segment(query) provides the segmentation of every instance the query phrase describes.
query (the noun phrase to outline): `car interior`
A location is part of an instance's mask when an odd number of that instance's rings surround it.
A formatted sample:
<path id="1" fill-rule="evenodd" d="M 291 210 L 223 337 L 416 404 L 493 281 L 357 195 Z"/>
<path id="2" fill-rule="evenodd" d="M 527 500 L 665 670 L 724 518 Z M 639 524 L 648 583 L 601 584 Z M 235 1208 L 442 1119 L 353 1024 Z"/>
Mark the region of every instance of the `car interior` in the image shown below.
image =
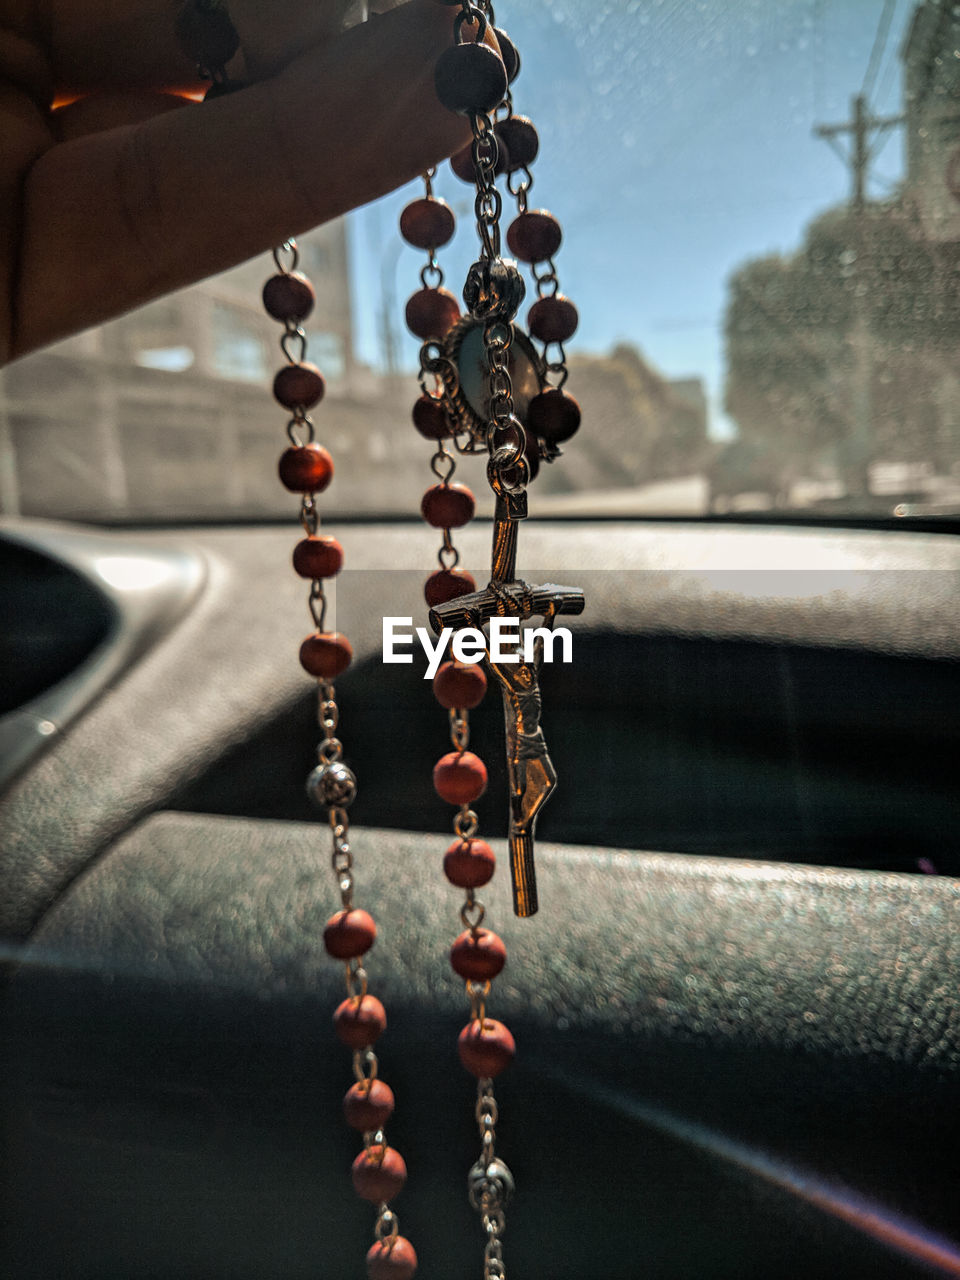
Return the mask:
<path id="1" fill-rule="evenodd" d="M 728 510 L 644 507 L 644 481 L 586 459 L 591 422 L 585 390 L 583 432 L 553 467 L 575 477 L 532 488 L 518 566 L 525 580 L 581 586 L 588 606 L 572 620 L 573 661 L 543 666 L 543 723 L 560 782 L 537 827 L 538 915 L 515 919 L 504 847 L 507 778 L 499 697 L 472 712 L 471 741 L 491 775 L 476 812 L 501 864 L 482 900 L 510 958 L 490 1000 L 517 1039 L 517 1061 L 497 1081 L 498 1149 L 516 1179 L 504 1240 L 508 1274 L 528 1277 L 747 1280 L 960 1276 L 960 848 L 960 627 L 960 522 L 955 465 L 877 451 L 867 492 L 846 488 L 842 464 L 823 481 L 825 447 L 815 444 L 781 507 L 755 470 L 721 482 Z M 102 467 L 90 464 L 96 399 L 69 481 L 36 461 L 66 430 L 52 397 L 69 397 L 102 359 L 82 336 L 0 373 L 0 440 L 20 480 L 16 504 L 0 496 L 0 1111 L 0 1273 L 18 1280 L 283 1279 L 360 1274 L 371 1218 L 348 1184 L 357 1141 L 339 1117 L 351 1059 L 331 1030 L 343 974 L 324 951 L 322 928 L 339 903 L 326 823 L 303 789 L 317 746 L 316 688 L 294 660 L 309 619 L 289 555 L 299 534 L 295 505 L 239 484 L 214 511 L 191 497 L 195 461 L 161 422 L 220 388 L 265 424 L 239 467 L 265 467 L 269 488 L 283 440 L 275 405 L 244 376 L 174 367 L 183 337 L 155 308 L 105 327 L 102 362 L 134 405 L 124 439 L 151 440 L 126 464 L 129 496 L 144 456 L 176 498 L 111 503 Z M 347 759 L 360 781 L 350 818 L 359 895 L 380 928 L 369 966 L 390 1020 L 377 1054 L 399 1102 L 389 1131 L 411 1174 L 396 1206 L 425 1278 L 482 1273 L 482 1232 L 466 1192 L 476 1147 L 475 1084 L 456 1061 L 464 991 L 445 958 L 459 925 L 459 897 L 440 872 L 451 815 L 429 782 L 449 735 L 420 661 L 383 662 L 383 617 L 426 625 L 422 579 L 436 564 L 436 539 L 408 503 L 406 461 L 379 464 L 399 498 L 359 509 L 348 476 L 322 523 L 348 553 L 333 604 L 354 659 L 336 685 Z M 861 41 L 835 74 L 844 94 L 864 58 L 936 77 L 960 35 L 950 4 L 790 3 L 778 20 L 739 0 L 724 22 L 760 25 L 771 42 L 814 20 Z M 662 5 L 602 4 L 592 18 L 622 24 L 627 49 L 668 18 Z M 329 413 L 375 441 L 380 399 L 353 392 Z M 456 542 L 480 580 L 491 549 L 490 504 Z M 705 427 L 695 463 L 665 463 L 664 484 L 707 473 L 722 442 Z M 573 50 L 584 5 L 557 0 L 550 38 Z M 405 425 L 417 379 L 388 365 L 385 397 Z M 410 440 L 411 474 L 429 484 L 428 450 Z M 534 18 L 502 3 L 503 21 L 526 36 Z M 619 389 L 624 355 L 604 363 L 602 387 Z M 667 386 L 650 359 L 642 394 Z M 269 273 L 263 261 L 238 275 L 243 287 Z M 256 348 L 230 330 L 232 358 Z"/>

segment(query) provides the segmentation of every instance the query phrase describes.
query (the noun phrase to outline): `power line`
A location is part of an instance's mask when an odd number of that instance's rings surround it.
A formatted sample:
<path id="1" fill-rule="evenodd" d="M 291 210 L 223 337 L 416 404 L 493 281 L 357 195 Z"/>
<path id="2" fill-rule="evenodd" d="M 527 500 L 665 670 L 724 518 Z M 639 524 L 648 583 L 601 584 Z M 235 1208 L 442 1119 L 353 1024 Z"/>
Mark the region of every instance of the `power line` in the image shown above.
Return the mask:
<path id="1" fill-rule="evenodd" d="M 892 56 L 887 61 L 886 68 L 880 88 L 876 96 L 877 103 L 882 105 L 888 99 L 892 84 L 898 68 L 898 57 Z"/>
<path id="2" fill-rule="evenodd" d="M 813 77 L 814 115 L 820 115 L 823 101 L 823 66 L 825 55 L 824 26 L 824 0 L 814 0 L 813 18 L 814 26 L 814 58 Z"/>
<path id="3" fill-rule="evenodd" d="M 861 97 L 869 99 L 873 91 L 876 78 L 885 53 L 891 24 L 896 6 L 897 0 L 885 0 L 884 8 L 881 14 L 873 46 L 861 90 Z"/>

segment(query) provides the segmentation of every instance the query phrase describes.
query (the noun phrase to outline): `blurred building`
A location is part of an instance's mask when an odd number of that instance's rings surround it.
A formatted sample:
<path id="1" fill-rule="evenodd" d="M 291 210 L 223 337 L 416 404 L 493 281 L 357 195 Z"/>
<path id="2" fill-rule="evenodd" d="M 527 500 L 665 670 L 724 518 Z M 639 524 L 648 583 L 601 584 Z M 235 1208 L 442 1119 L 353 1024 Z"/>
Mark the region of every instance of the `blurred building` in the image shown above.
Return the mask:
<path id="1" fill-rule="evenodd" d="M 903 48 L 906 124 L 906 179 L 904 196 L 918 212 L 926 237 L 939 243 L 960 241 L 960 7 L 952 0 L 924 0 L 915 10 Z"/>
<path id="2" fill-rule="evenodd" d="M 283 498 L 275 479 L 276 455 L 284 439 L 282 416 L 268 391 L 273 372 L 283 361 L 278 345 L 281 327 L 265 313 L 259 300 L 263 282 L 275 268 L 268 254 L 14 363 L 0 374 L 0 511 L 78 518 L 171 517 L 243 511 L 252 514 L 276 511 Z M 365 379 L 354 358 L 346 228 L 342 219 L 315 230 L 300 241 L 301 265 L 316 286 L 317 304 L 307 323 L 310 356 L 329 377 L 333 406 L 339 397 L 355 399 Z"/>
<path id="3" fill-rule="evenodd" d="M 536 484 L 546 492 L 555 493 L 572 490 L 602 490 L 640 487 L 657 480 L 695 473 L 703 467 L 708 449 L 708 420 L 706 392 L 700 378 L 668 380 L 633 345 L 622 343 L 604 356 L 581 355 L 571 357 L 569 389 L 579 402 L 583 413 L 583 430 L 563 447 L 565 459 L 555 467 L 544 468 Z"/>

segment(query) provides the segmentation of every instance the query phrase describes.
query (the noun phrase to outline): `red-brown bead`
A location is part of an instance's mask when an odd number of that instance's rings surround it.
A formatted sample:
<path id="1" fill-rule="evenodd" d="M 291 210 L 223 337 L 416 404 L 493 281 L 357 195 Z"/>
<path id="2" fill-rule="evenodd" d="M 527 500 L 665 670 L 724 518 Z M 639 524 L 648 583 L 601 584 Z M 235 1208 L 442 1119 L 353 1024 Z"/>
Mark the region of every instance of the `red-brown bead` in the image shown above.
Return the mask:
<path id="1" fill-rule="evenodd" d="M 296 543 L 293 554 L 293 568 L 299 576 L 311 580 L 330 578 L 339 573 L 343 563 L 343 548 L 335 538 L 324 536 L 311 536 Z"/>
<path id="2" fill-rule="evenodd" d="M 576 400 L 558 388 L 550 388 L 535 396 L 529 403 L 527 425 L 531 432 L 552 444 L 559 444 L 571 438 L 579 428 L 581 421 L 580 406 Z"/>
<path id="3" fill-rule="evenodd" d="M 376 1203 L 392 1200 L 402 1190 L 407 1174 L 405 1162 L 396 1150 L 387 1146 L 374 1145 L 359 1154 L 352 1164 L 352 1180 L 355 1191 L 361 1198 Z"/>
<path id="4" fill-rule="evenodd" d="M 434 787 L 440 797 L 451 804 L 459 805 L 472 803 L 482 795 L 487 786 L 487 770 L 481 759 L 471 751 L 446 753 L 436 764 L 433 771 Z"/>
<path id="5" fill-rule="evenodd" d="M 476 174 L 473 156 L 472 143 L 468 145 L 453 155 L 450 160 L 451 167 L 454 173 L 460 180 L 470 184 L 474 183 L 476 179 Z M 497 160 L 494 169 L 495 176 L 500 176 L 508 171 L 509 161 L 509 154 L 505 141 L 497 136 L 498 148 Z"/>
<path id="6" fill-rule="evenodd" d="M 539 150 L 539 136 L 536 128 L 529 118 L 522 116 L 513 116 L 496 123 L 495 128 L 498 139 L 503 141 L 509 158 L 507 168 L 511 171 L 532 165 L 536 158 Z"/>
<path id="7" fill-rule="evenodd" d="M 414 426 L 421 435 L 428 440 L 437 441 L 447 438 L 452 435 L 452 428 L 445 412 L 442 401 L 424 394 L 414 404 L 412 415 Z"/>
<path id="8" fill-rule="evenodd" d="M 352 647 L 346 637 L 339 632 L 325 633 L 317 632 L 304 640 L 300 648 L 299 659 L 304 670 L 310 675 L 320 679 L 333 680 L 348 667 L 352 659 Z"/>
<path id="9" fill-rule="evenodd" d="M 406 1238 L 398 1235 L 375 1243 L 366 1254 L 366 1263 L 369 1280 L 411 1280 L 417 1271 L 418 1260 L 414 1248 Z"/>
<path id="10" fill-rule="evenodd" d="M 349 1047 L 355 1049 L 363 1049 L 373 1044 L 386 1029 L 386 1014 L 382 1002 L 374 996 L 367 994 L 363 996 L 349 997 L 338 1006 L 333 1016 L 335 1032 L 340 1040 Z"/>
<path id="11" fill-rule="evenodd" d="M 393 1091 L 379 1079 L 354 1083 L 343 1098 L 343 1109 L 346 1122 L 351 1128 L 363 1132 L 373 1132 L 384 1127 L 394 1111 L 395 1103 Z"/>
<path id="12" fill-rule="evenodd" d="M 457 322 L 460 316 L 460 309 L 456 298 L 448 289 L 439 288 L 423 288 L 412 295 L 406 304 L 405 317 L 408 328 L 418 337 L 424 340 L 441 340 Z"/>
<path id="13" fill-rule="evenodd" d="M 493 111 L 505 96 L 508 83 L 504 64 L 498 52 L 485 43 L 464 43 L 447 48 L 436 63 L 434 79 L 435 90 L 440 101 L 448 110 L 462 114 Z"/>
<path id="14" fill-rule="evenodd" d="M 298 272 L 276 274 L 265 282 L 262 296 L 265 309 L 275 319 L 282 322 L 303 320 L 311 313 L 315 302 L 315 291 L 307 277 Z"/>
<path id="15" fill-rule="evenodd" d="M 543 297 L 533 304 L 528 315 L 528 329 L 533 336 L 544 342 L 563 342 L 569 339 L 576 331 L 579 321 L 578 311 L 574 304 L 563 295 L 559 294 Z"/>
<path id="16" fill-rule="evenodd" d="M 507 230 L 507 242 L 511 251 L 519 260 L 529 263 L 535 263 L 551 259 L 559 249 L 562 242 L 562 230 L 558 221 L 547 210 L 532 210 L 517 216 Z"/>
<path id="17" fill-rule="evenodd" d="M 355 909 L 339 911 L 329 919 L 324 929 L 323 940 L 327 953 L 334 958 L 340 960 L 349 960 L 364 954 L 371 948 L 375 940 L 377 932 L 373 919 L 365 910 Z"/>
<path id="18" fill-rule="evenodd" d="M 458 483 L 434 485 L 424 493 L 421 505 L 421 513 L 425 521 L 433 527 L 442 529 L 462 527 L 472 519 L 475 511 L 475 499 L 471 489 Z"/>
<path id="19" fill-rule="evenodd" d="M 444 663 L 434 676 L 433 687 L 434 695 L 441 706 L 448 709 L 459 708 L 470 710 L 478 706 L 483 699 L 487 686 L 487 679 L 481 667 L 477 664 L 463 663 L 457 660 Z"/>
<path id="20" fill-rule="evenodd" d="M 283 407 L 292 410 L 298 407 L 311 408 L 320 402 L 325 392 L 325 380 L 317 366 L 309 362 L 297 364 L 289 364 L 281 368 L 275 376 L 273 386 L 274 397 Z"/>
<path id="21" fill-rule="evenodd" d="M 445 201 L 431 197 L 425 197 L 407 205 L 400 216 L 400 233 L 407 242 L 417 248 L 431 250 L 446 245 L 453 237 L 456 225 L 453 211 Z"/>
<path id="22" fill-rule="evenodd" d="M 509 83 L 513 83 L 519 73 L 521 65 L 520 55 L 512 40 L 503 28 L 495 28 L 494 30 L 503 60 Z"/>
<path id="23" fill-rule="evenodd" d="M 458 1052 L 462 1064 L 468 1072 L 478 1078 L 495 1077 L 508 1067 L 515 1057 L 516 1047 L 513 1036 L 503 1024 L 496 1020 L 487 1018 L 482 1021 L 475 1019 L 463 1028 L 458 1038 Z"/>
<path id="24" fill-rule="evenodd" d="M 459 888 L 476 888 L 487 884 L 494 876 L 496 865 L 496 859 L 492 848 L 483 840 L 472 838 L 454 841 L 448 849 L 444 857 L 443 866 L 444 873 L 449 882 Z"/>
<path id="25" fill-rule="evenodd" d="M 442 569 L 431 574 L 425 581 L 424 594 L 427 605 L 431 608 L 477 591 L 476 582 L 472 575 L 461 569 Z"/>
<path id="26" fill-rule="evenodd" d="M 333 477 L 334 469 L 332 457 L 324 447 L 315 442 L 306 445 L 290 447 L 281 455 L 278 466 L 278 473 L 282 484 L 289 490 L 296 493 L 315 493 L 325 491 Z"/>
<path id="27" fill-rule="evenodd" d="M 466 980 L 480 982 L 491 980 L 501 972 L 506 963 L 506 948 L 498 935 L 484 928 L 468 930 L 457 937 L 451 948 L 450 955 L 451 966 L 458 975 Z"/>

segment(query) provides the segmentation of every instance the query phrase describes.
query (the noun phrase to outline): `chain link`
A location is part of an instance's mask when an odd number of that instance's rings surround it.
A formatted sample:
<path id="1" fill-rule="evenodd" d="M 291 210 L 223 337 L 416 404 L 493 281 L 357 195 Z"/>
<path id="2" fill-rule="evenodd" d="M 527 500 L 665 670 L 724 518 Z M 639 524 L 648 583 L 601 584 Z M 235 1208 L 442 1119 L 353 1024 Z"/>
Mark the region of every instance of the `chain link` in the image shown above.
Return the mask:
<path id="1" fill-rule="evenodd" d="M 505 1206 L 514 1189 L 513 1177 L 507 1165 L 495 1155 L 496 1130 L 499 1114 L 491 1078 L 478 1080 L 477 1100 L 475 1114 L 481 1141 L 480 1157 L 471 1170 L 468 1181 L 470 1203 L 480 1215 L 485 1238 L 484 1257 L 484 1280 L 507 1280 L 501 1239 L 506 1229 Z"/>
<path id="2" fill-rule="evenodd" d="M 378 1075 L 378 1060 L 373 1050 L 368 1048 L 364 1050 L 355 1050 L 353 1056 L 353 1073 L 358 1083 L 376 1080 Z M 348 985 L 349 994 L 353 996 L 354 992 L 350 990 Z"/>
<path id="3" fill-rule="evenodd" d="M 375 1238 L 379 1244 L 391 1243 L 397 1238 L 399 1231 L 399 1223 L 395 1214 L 384 1204 L 381 1208 L 374 1229 Z"/>
<path id="4" fill-rule="evenodd" d="M 471 809 L 467 805 L 463 805 L 454 819 L 454 832 L 463 839 L 470 839 L 477 833 L 479 822 L 476 812 Z"/>
<path id="5" fill-rule="evenodd" d="M 491 116 L 484 113 L 472 113 L 471 120 L 473 139 L 471 149 L 477 191 L 475 199 L 475 213 L 482 256 L 491 261 L 500 258 L 501 238 L 499 218 L 502 210 L 502 199 L 495 185 L 496 167 L 499 156 L 499 149 Z"/>
<path id="6" fill-rule="evenodd" d="M 425 288 L 439 288 L 443 283 L 445 278 L 444 273 L 435 255 L 431 254 L 430 258 L 420 271 L 420 283 Z"/>
<path id="7" fill-rule="evenodd" d="M 430 466 L 433 473 L 442 484 L 448 484 L 456 469 L 456 458 L 446 448 L 442 441 L 431 459 Z"/>
<path id="8" fill-rule="evenodd" d="M 467 712 L 452 708 L 449 710 L 450 732 L 451 743 L 458 752 L 465 751 L 469 745 L 470 738 L 469 719 Z"/>

